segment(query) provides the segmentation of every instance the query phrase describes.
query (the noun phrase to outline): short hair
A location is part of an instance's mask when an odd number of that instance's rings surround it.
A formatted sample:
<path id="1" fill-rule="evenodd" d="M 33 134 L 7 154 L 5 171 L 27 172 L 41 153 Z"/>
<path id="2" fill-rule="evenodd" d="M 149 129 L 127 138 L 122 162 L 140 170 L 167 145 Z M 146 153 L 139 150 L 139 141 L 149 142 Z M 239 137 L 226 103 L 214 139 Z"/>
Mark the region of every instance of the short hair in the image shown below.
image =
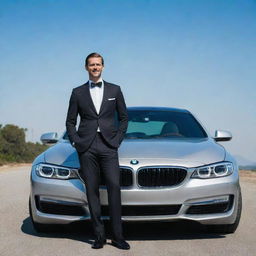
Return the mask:
<path id="1" fill-rule="evenodd" d="M 96 57 L 101 58 L 102 62 L 102 65 L 104 65 L 104 61 L 103 57 L 99 54 L 95 52 L 90 54 L 86 57 L 85 62 L 85 66 L 89 65 L 88 64 L 88 59 L 94 57 Z"/>

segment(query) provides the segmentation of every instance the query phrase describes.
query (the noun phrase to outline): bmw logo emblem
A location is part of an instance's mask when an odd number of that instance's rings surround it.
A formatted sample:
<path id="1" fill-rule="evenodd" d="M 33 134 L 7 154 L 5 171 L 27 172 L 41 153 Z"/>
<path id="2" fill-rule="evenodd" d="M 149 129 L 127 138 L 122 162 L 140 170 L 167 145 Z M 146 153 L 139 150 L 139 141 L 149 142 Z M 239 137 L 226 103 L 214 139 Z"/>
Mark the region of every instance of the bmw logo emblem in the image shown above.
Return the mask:
<path id="1" fill-rule="evenodd" d="M 133 159 L 129 162 L 134 165 L 139 163 L 139 161 L 135 159 Z"/>

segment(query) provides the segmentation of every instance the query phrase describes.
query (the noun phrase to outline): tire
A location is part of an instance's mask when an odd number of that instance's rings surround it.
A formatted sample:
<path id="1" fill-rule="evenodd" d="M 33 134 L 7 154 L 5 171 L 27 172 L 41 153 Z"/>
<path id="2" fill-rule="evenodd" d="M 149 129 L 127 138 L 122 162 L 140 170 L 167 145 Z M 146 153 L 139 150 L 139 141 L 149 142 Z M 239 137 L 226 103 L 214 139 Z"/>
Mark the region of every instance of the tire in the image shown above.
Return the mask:
<path id="1" fill-rule="evenodd" d="M 45 224 L 42 224 L 34 221 L 32 213 L 31 200 L 30 196 L 29 199 L 29 213 L 31 221 L 36 232 L 41 233 L 47 233 L 45 232 L 49 231 L 49 225 Z"/>
<path id="2" fill-rule="evenodd" d="M 242 199 L 241 190 L 239 186 L 238 204 L 238 206 L 236 218 L 234 223 L 233 224 L 217 225 L 209 225 L 207 226 L 207 230 L 212 233 L 224 233 L 228 234 L 233 233 L 235 232 L 239 224 L 241 216 L 242 208 Z"/>

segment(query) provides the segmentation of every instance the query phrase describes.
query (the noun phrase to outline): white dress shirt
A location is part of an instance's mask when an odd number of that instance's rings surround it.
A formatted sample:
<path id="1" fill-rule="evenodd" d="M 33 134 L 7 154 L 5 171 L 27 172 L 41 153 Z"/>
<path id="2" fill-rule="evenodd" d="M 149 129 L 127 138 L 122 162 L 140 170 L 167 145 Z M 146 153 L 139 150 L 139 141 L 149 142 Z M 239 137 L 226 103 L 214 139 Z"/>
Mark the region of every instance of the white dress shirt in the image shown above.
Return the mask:
<path id="1" fill-rule="evenodd" d="M 92 88 L 91 85 L 91 83 L 95 83 L 93 81 L 89 80 L 89 89 L 92 100 L 96 110 L 97 114 L 99 114 L 100 108 L 102 103 L 104 88 L 104 83 L 101 77 L 97 82 L 102 82 L 102 86 L 100 87 L 96 86 Z M 97 131 L 98 132 L 100 132 L 100 128 L 98 126 Z"/>

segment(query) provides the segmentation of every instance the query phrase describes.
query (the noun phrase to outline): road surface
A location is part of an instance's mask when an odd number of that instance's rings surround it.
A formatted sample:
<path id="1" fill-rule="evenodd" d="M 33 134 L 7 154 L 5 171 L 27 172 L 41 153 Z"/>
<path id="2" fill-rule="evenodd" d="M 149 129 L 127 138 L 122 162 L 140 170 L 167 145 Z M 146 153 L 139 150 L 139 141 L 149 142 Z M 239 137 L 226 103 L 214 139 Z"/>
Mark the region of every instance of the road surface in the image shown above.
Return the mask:
<path id="1" fill-rule="evenodd" d="M 39 234 L 34 230 L 29 217 L 28 200 L 30 185 L 29 177 L 30 173 L 30 164 L 0 168 L 0 250 L 0 256 L 44 256 L 48 255 L 55 256 L 64 256 L 68 255 L 81 256 L 100 255 L 109 256 L 122 255 L 141 256 L 145 255 L 150 256 L 202 256 L 219 256 L 223 255 L 228 256 L 256 256 L 256 175 L 242 175 L 241 180 L 241 184 L 243 199 L 243 209 L 240 224 L 236 232 L 228 235 L 206 233 L 200 225 L 185 223 L 146 223 L 148 224 L 128 223 L 124 223 L 125 236 L 132 248 L 128 251 L 122 251 L 108 244 L 103 249 L 97 250 L 91 249 L 92 238 L 92 230 L 90 225 L 85 223 L 77 224 L 73 224 L 62 228 L 58 228 L 47 234 Z M 110 229 L 108 223 L 106 223 L 108 234 Z"/>

